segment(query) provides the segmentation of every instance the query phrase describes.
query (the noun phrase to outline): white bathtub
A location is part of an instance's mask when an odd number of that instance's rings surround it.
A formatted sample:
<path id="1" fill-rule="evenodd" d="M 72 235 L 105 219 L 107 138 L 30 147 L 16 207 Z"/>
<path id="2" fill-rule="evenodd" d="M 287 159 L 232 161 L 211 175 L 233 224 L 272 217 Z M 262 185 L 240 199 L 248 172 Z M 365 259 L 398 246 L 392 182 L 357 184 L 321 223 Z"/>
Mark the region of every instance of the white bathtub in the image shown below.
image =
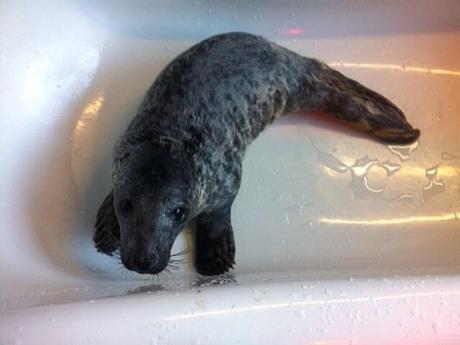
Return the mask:
<path id="1" fill-rule="evenodd" d="M 339 1 L 218 3 L 202 0 L 170 4 L 163 1 L 40 1 L 4 1 L 0 6 L 0 344 L 8 344 L 404 344 L 460 344 L 460 4 L 458 0 L 433 1 Z M 317 57 L 388 97 L 406 112 L 408 119 L 423 132 L 418 143 L 405 147 L 389 147 L 369 140 L 313 114 L 297 114 L 280 119 L 255 141 L 245 158 L 243 183 L 232 213 L 237 246 L 236 269 L 224 277 L 204 278 L 194 272 L 189 255 L 179 271 L 169 274 L 167 279 L 137 275 L 124 270 L 116 260 L 95 252 L 91 240 L 96 210 L 110 188 L 111 148 L 134 114 L 145 92 L 157 74 L 174 56 L 198 41 L 216 33 L 238 30 L 261 34 L 304 55 Z M 174 250 L 191 247 L 189 231 L 178 239 Z"/>

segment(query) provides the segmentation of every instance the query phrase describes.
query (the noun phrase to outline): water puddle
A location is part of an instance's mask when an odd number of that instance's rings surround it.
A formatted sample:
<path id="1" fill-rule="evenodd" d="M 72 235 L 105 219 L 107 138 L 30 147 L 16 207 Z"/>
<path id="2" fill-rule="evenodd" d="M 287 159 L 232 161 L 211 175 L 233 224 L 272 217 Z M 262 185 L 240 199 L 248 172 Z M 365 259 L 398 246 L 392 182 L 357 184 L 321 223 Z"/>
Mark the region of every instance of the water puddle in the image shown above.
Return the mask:
<path id="1" fill-rule="evenodd" d="M 409 160 L 411 155 L 414 150 L 418 147 L 419 143 L 418 141 L 413 142 L 415 143 L 399 146 L 401 145 L 392 145 L 388 146 L 388 149 L 394 154 L 402 161 L 406 161 Z"/>
<path id="2" fill-rule="evenodd" d="M 446 152 L 442 152 L 442 155 L 441 156 L 442 160 L 456 160 L 460 159 L 460 156 L 454 155 Z"/>
<path id="3" fill-rule="evenodd" d="M 390 160 L 380 161 L 379 159 L 371 158 L 367 155 L 357 159 L 352 165 L 348 165 L 343 162 L 331 154 L 320 150 L 310 138 L 306 138 L 311 142 L 317 154 L 318 161 L 328 168 L 338 173 L 345 173 L 349 172 L 351 176 L 351 180 L 350 187 L 353 192 L 356 199 L 381 199 L 387 201 L 409 201 L 414 199 L 414 195 L 409 193 L 404 193 L 394 196 L 385 196 L 384 193 L 388 182 L 388 178 L 394 175 L 401 169 L 401 165 Z M 402 147 L 392 146 L 390 150 L 398 155 L 401 160 L 405 160 L 409 159 L 410 155 L 418 144 L 414 144 Z"/>

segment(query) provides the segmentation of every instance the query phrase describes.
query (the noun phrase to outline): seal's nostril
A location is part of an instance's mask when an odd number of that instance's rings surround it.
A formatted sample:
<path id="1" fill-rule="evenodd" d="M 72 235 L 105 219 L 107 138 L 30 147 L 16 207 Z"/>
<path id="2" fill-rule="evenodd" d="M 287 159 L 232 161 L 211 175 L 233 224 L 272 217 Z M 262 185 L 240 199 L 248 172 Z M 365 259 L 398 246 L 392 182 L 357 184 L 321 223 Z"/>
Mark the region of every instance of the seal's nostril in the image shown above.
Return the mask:
<path id="1" fill-rule="evenodd" d="M 123 261 L 123 263 L 127 269 L 140 273 L 149 273 L 151 268 L 151 261 L 148 256 L 142 255 L 138 255 L 131 257 L 129 260 Z"/>
<path id="2" fill-rule="evenodd" d="M 122 262 L 126 269 L 133 271 L 135 271 L 135 264 L 133 260 L 122 257 Z"/>
<path id="3" fill-rule="evenodd" d="M 130 255 L 123 253 L 122 252 L 121 259 L 121 260 L 126 269 L 130 270 L 131 271 L 135 271 L 141 273 L 142 267 L 143 265 L 138 256 L 134 255 Z"/>
<path id="4" fill-rule="evenodd" d="M 128 252 L 125 250 L 121 252 L 121 260 L 126 269 L 139 273 L 144 274 L 155 274 L 161 272 L 167 265 L 168 260 L 169 262 L 169 256 L 166 260 L 166 256 L 160 256 L 158 252 L 154 250 L 147 251 L 146 249 L 137 247 L 136 249 Z"/>
<path id="5" fill-rule="evenodd" d="M 142 256 L 140 260 L 139 267 L 142 271 L 147 272 L 150 266 L 150 261 L 147 256 Z"/>

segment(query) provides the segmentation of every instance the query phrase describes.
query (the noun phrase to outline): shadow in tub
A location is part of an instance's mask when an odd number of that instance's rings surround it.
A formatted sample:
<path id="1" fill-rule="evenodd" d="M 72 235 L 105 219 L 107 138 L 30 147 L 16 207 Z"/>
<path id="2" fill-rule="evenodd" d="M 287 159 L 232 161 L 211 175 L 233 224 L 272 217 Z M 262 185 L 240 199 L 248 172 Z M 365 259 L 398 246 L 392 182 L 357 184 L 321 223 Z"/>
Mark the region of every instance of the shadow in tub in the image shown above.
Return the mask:
<path id="1" fill-rule="evenodd" d="M 130 102 L 116 114 L 104 111 L 102 101 L 110 102 L 110 96 L 102 100 L 100 95 L 102 90 L 94 84 L 85 94 L 65 109 L 54 125 L 53 131 L 37 156 L 32 182 L 28 199 L 29 215 L 35 235 L 44 253 L 57 268 L 73 275 L 88 275 L 88 270 L 94 269 L 92 263 L 99 255 L 92 248 L 91 240 L 97 203 L 102 199 L 102 190 L 109 190 L 110 180 L 110 155 L 109 144 L 122 126 L 122 114 L 134 113 L 134 102 Z M 98 138 L 102 138 L 103 143 L 96 143 Z M 110 266 L 106 261 L 102 268 Z M 86 138 L 88 144 L 81 146 Z M 94 102 L 100 102 L 99 106 Z"/>
<path id="2" fill-rule="evenodd" d="M 91 271 L 99 272 L 119 271 L 119 267 L 114 260 L 97 253 L 92 244 L 93 226 L 97 209 L 106 192 L 110 190 L 111 178 L 111 154 L 114 143 L 134 114 L 143 94 L 142 85 L 139 92 L 126 92 L 127 96 L 122 98 L 117 95 L 117 85 L 123 85 L 127 72 L 113 73 L 113 68 L 104 75 L 104 71 L 99 68 L 92 84 L 80 97 L 71 100 L 58 116 L 54 117 L 53 127 L 43 144 L 37 142 L 37 154 L 35 158 L 35 168 L 30 174 L 27 199 L 31 227 L 43 253 L 57 268 L 71 275 L 85 276 L 92 275 Z"/>
<path id="3" fill-rule="evenodd" d="M 99 67 L 92 83 L 81 96 L 71 101 L 55 119 L 51 133 L 43 145 L 37 145 L 37 154 L 35 158 L 35 169 L 31 171 L 29 179 L 31 183 L 27 189 L 27 206 L 32 229 L 43 254 L 52 262 L 55 268 L 73 276 L 115 279 L 152 279 L 126 270 L 116 258 L 97 253 L 93 245 L 92 239 L 97 210 L 111 188 L 111 171 L 113 146 L 134 116 L 146 90 L 161 67 L 154 58 L 147 66 L 144 60 L 137 63 L 128 54 L 116 61 L 120 66 Z M 190 241 L 190 236 L 181 236 L 183 241 Z"/>

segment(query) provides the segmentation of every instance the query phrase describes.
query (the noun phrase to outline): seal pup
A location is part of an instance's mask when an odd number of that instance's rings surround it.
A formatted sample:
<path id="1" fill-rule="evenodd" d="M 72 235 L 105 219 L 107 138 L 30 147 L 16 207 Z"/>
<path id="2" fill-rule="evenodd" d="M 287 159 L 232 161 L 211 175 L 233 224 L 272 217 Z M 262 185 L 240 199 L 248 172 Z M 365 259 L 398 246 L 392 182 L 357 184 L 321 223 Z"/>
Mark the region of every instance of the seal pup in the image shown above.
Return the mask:
<path id="1" fill-rule="evenodd" d="M 192 219 L 196 219 L 195 250 L 195 265 L 198 272 L 204 275 L 217 275 L 227 271 L 234 265 L 235 247 L 231 219 L 231 207 L 240 186 L 243 159 L 248 146 L 270 123 L 283 114 L 304 111 L 323 111 L 387 143 L 408 143 L 418 139 L 420 132 L 409 124 L 401 110 L 387 99 L 317 60 L 305 57 L 258 36 L 237 32 L 218 35 L 202 41 L 175 58 L 159 75 L 148 91 L 135 117 L 115 146 L 113 162 L 113 188 L 103 202 L 98 212 L 94 237 L 95 246 L 99 251 L 110 255 L 118 249 L 123 264 L 127 269 L 142 273 L 157 274 L 167 267 L 173 242 L 179 233 Z"/>

